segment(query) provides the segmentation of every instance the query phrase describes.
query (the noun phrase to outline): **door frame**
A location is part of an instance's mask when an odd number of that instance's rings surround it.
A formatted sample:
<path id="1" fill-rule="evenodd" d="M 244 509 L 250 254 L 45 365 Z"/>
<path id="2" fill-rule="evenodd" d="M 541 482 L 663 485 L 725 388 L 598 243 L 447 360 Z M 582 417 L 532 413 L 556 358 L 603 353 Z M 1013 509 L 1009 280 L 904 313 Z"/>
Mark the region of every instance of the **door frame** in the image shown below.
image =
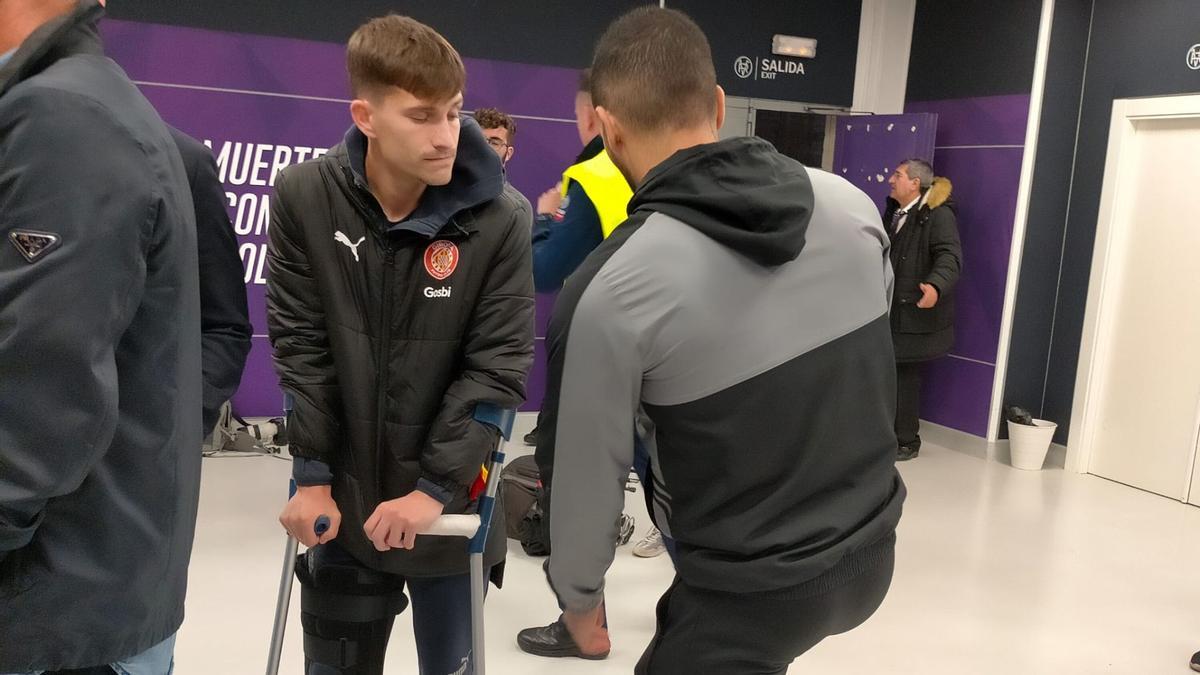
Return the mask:
<path id="1" fill-rule="evenodd" d="M 1103 360 L 1114 320 L 1110 300 L 1113 290 L 1122 280 L 1110 266 L 1117 242 L 1123 233 L 1122 218 L 1131 206 L 1128 191 L 1133 184 L 1129 176 L 1136 170 L 1135 164 L 1123 162 L 1136 152 L 1136 123 L 1148 120 L 1200 118 L 1200 95 L 1120 99 L 1114 101 L 1089 285 L 1070 427 L 1072 431 L 1066 457 L 1066 470 L 1078 473 L 1090 473 L 1098 425 L 1095 409 L 1107 383 Z M 1190 493 L 1195 456 L 1180 487 L 1179 499 L 1186 502 Z"/>

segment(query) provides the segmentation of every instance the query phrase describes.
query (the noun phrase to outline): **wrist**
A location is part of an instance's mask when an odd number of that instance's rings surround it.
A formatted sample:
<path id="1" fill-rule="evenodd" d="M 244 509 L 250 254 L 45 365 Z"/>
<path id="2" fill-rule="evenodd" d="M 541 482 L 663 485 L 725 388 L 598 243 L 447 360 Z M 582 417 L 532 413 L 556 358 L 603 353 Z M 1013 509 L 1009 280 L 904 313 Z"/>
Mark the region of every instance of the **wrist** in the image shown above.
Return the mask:
<path id="1" fill-rule="evenodd" d="M 315 496 L 332 497 L 332 485 L 311 485 L 309 486 L 297 486 L 297 494 L 308 496 Z"/>
<path id="2" fill-rule="evenodd" d="M 418 481 L 415 491 L 437 502 L 444 507 L 453 500 L 454 492 L 428 478 L 422 477 Z"/>

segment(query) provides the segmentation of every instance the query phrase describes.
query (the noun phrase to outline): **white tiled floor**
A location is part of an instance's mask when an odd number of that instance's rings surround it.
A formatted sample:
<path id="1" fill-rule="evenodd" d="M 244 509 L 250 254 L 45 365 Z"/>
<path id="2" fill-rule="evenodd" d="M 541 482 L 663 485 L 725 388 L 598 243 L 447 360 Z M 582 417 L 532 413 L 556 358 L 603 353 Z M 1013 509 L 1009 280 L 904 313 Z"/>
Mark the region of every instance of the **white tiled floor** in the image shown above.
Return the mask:
<path id="1" fill-rule="evenodd" d="M 1096 478 L 1055 471 L 1024 472 L 927 444 L 918 460 L 900 465 L 910 491 L 899 539 L 897 571 L 890 595 L 876 616 L 854 632 L 827 640 L 794 664 L 790 673 L 852 674 L 883 673 L 999 675 L 1113 673 L 1139 675 L 1188 672 L 1187 660 L 1200 646 L 1200 510 Z M 284 542 L 275 518 L 284 496 L 289 463 L 267 458 L 206 460 L 200 518 L 192 567 L 188 614 L 176 652 L 178 675 L 246 674 L 263 672 Z M 526 557 L 512 541 L 505 589 L 490 595 L 487 610 L 489 672 L 501 675 L 552 675 L 629 673 L 653 631 L 653 607 L 673 575 L 668 559 L 639 560 L 622 547 L 609 576 L 609 609 L 615 649 L 607 662 L 541 660 L 521 654 L 513 641 L 517 629 L 551 620 L 557 613 L 537 560 Z M 416 673 L 407 614 L 398 619 L 387 674 Z M 300 674 L 301 654 L 296 596 L 281 672 Z M 640 536 L 647 525 L 640 493 L 628 499 Z"/>

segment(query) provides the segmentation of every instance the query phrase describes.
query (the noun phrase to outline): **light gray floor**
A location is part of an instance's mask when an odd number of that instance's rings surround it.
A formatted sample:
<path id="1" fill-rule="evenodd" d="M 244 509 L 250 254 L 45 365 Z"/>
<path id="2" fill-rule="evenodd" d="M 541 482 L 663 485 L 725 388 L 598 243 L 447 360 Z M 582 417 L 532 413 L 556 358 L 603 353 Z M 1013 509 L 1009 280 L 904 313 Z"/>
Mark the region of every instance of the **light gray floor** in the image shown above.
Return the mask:
<path id="1" fill-rule="evenodd" d="M 1023 472 L 926 443 L 919 459 L 900 466 L 910 491 L 899 536 L 897 572 L 890 595 L 876 616 L 854 632 L 827 640 L 794 664 L 790 673 L 865 674 L 984 675 L 1116 673 L 1134 675 L 1190 672 L 1186 661 L 1200 646 L 1200 510 L 1093 477 L 1066 474 L 1062 471 Z M 192 567 L 187 619 L 176 649 L 176 675 L 249 674 L 263 672 L 285 539 L 275 519 L 285 497 L 289 463 L 269 458 L 205 460 L 201 510 Z M 653 631 L 653 608 L 673 576 L 668 559 L 640 560 L 622 547 L 609 576 L 609 619 L 615 646 L 607 662 L 540 660 L 520 653 L 513 640 L 518 629 L 552 620 L 557 612 L 537 559 L 529 558 L 511 541 L 506 587 L 488 597 L 488 671 L 494 675 L 552 675 L 629 673 Z M 416 673 L 410 622 L 405 614 L 398 620 L 386 673 Z M 281 673 L 300 674 L 302 663 L 296 595 Z M 640 493 L 627 500 L 640 537 L 648 525 Z"/>

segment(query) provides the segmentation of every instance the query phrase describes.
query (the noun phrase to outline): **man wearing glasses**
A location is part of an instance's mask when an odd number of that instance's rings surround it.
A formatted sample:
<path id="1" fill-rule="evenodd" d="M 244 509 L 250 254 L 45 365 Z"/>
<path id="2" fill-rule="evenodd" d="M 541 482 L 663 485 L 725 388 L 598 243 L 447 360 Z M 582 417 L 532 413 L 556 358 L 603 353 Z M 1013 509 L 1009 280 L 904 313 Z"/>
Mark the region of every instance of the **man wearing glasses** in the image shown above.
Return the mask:
<path id="1" fill-rule="evenodd" d="M 515 152 L 513 142 L 516 132 L 516 125 L 512 118 L 507 114 L 495 108 L 482 108 L 475 111 L 474 118 L 482 130 L 489 145 L 499 157 L 505 168 Z"/>

